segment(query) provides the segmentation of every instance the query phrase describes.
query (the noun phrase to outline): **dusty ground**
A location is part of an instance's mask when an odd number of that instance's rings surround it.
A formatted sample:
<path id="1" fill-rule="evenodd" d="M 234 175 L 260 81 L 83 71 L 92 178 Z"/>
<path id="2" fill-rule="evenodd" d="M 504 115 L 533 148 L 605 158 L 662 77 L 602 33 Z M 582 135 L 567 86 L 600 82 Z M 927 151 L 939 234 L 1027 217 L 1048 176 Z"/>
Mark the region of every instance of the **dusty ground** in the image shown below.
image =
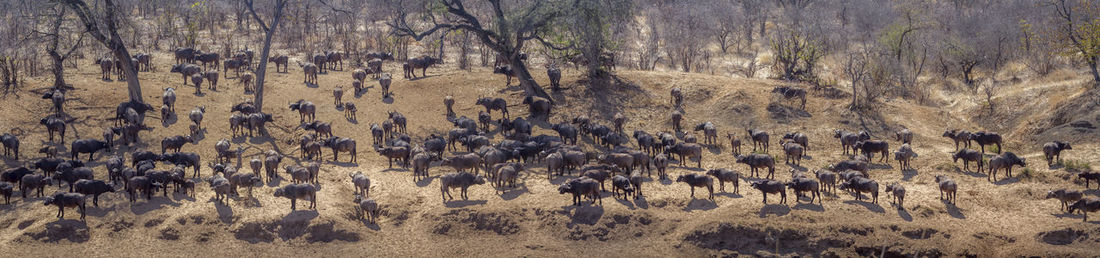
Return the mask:
<path id="1" fill-rule="evenodd" d="M 300 68 L 269 75 L 266 111 L 276 115 L 268 137 L 232 138 L 233 144 L 247 147 L 243 163 L 270 148 L 290 156 L 284 164 L 300 162 L 296 139 L 303 133 L 286 104 L 301 98 L 319 104 L 318 120 L 333 122 L 336 135 L 355 138 L 359 143 L 358 164 L 331 161 L 331 151 L 326 150 L 316 210 L 289 211 L 289 200 L 273 197 L 273 187 L 287 182 L 276 181 L 223 205 L 216 204 L 208 185 L 202 184 L 195 198 L 177 194 L 129 203 L 124 192 L 101 196 L 100 207 L 89 207 L 87 221 L 74 220 L 79 214 L 69 209 L 64 220 L 55 219 L 55 208 L 42 206 L 42 198 L 14 198 L 12 205 L 0 205 L 0 249 L 8 256 L 64 256 L 75 251 L 92 256 L 186 255 L 196 251 L 222 256 L 246 253 L 258 256 L 301 254 L 316 256 L 377 255 L 439 256 L 452 255 L 527 256 L 690 256 L 769 255 L 1050 256 L 1100 256 L 1100 219 L 1082 223 L 1080 215 L 1062 214 L 1056 201 L 1043 199 L 1048 189 L 1084 187 L 1062 168 L 1047 169 L 1036 142 L 1019 140 L 1015 129 L 1051 110 L 1023 101 L 1004 115 L 1020 118 L 999 128 L 1010 139 L 1004 148 L 1027 156 L 1031 175 L 989 183 L 983 174 L 963 171 L 949 160 L 953 144 L 939 135 L 947 128 L 978 129 L 991 122 L 973 118 L 979 100 L 938 94 L 941 105 L 925 106 L 900 100 L 888 100 L 874 113 L 857 114 L 847 110 L 847 100 L 811 96 L 805 112 L 768 94 L 775 81 L 667 72 L 617 71 L 624 84 L 615 89 L 590 89 L 577 84 L 578 72 L 567 68 L 564 83 L 570 89 L 552 95 L 558 103 L 551 121 L 583 113 L 605 122 L 618 110 L 628 116 L 627 130 L 670 130 L 668 92 L 671 87 L 683 87 L 686 97 L 686 126 L 713 120 L 723 136 L 730 131 L 744 138 L 744 127 L 764 128 L 774 136 L 770 153 L 783 160 L 776 141 L 783 132 L 800 131 L 811 135 L 809 155 L 801 166 L 781 165 L 777 169 L 778 179 L 788 180 L 787 169 L 813 170 L 843 159 L 832 129 L 867 130 L 898 148 L 891 131 L 905 125 L 916 133 L 914 147 L 921 157 L 914 161 L 915 171 L 898 172 L 897 163 L 877 163 L 870 174 L 881 183 L 902 182 L 909 190 L 904 209 L 896 209 L 884 193 L 875 204 L 855 200 L 851 194 L 827 195 L 823 205 L 798 203 L 792 194 L 785 204 L 761 204 L 761 195 L 742 181 L 739 193 L 719 193 L 715 202 L 689 198 L 687 185 L 658 180 L 644 183 L 645 197 L 638 200 L 618 200 L 605 193 L 602 206 L 570 207 L 569 196 L 557 194 L 556 187 L 564 178 L 546 181 L 544 164 L 531 164 L 518 188 L 499 194 L 487 185 L 474 186 L 467 201 L 440 202 L 438 176 L 451 169 L 433 166 L 430 179 L 413 182 L 408 169 L 387 169 L 386 161 L 369 148 L 369 124 L 382 122 L 386 111 L 397 110 L 409 117 L 409 131 L 417 141 L 431 133 L 443 133 L 450 128 L 443 111 L 442 96 L 455 95 L 458 114 L 474 117 L 481 108 L 472 104 L 478 96 L 502 96 L 514 105 L 520 102 L 521 90 L 504 86 L 502 75 L 490 75 L 487 67 L 462 72 L 450 64 L 428 70 L 429 77 L 415 80 L 395 79 L 392 99 L 382 100 L 376 82 L 363 96 L 344 96 L 359 106 L 359 121 L 347 121 L 332 103 L 331 90 L 339 84 L 350 89 L 350 69 L 321 75 L 319 87 L 303 85 Z M 160 103 L 161 88 L 172 86 L 179 90 L 178 115 L 162 120 L 155 111 L 146 122 L 155 127 L 138 146 L 118 148 L 110 154 L 128 153 L 135 149 L 159 149 L 159 138 L 187 133 L 186 112 L 198 105 L 206 105 L 205 137 L 197 144 L 184 146 L 183 151 L 200 153 L 207 163 L 213 156 L 213 143 L 228 137 L 229 106 L 247 97 L 235 80 L 222 79 L 219 91 L 194 95 L 177 74 L 167 74 L 169 57 L 156 55 L 157 72 L 141 74 L 146 102 Z M 82 60 L 80 69 L 67 76 L 76 89 L 70 94 L 67 115 L 73 119 L 63 149 L 75 138 L 98 138 L 117 104 L 125 98 L 125 82 L 101 81 L 90 60 Z M 38 122 L 50 105 L 36 94 L 50 85 L 46 78 L 32 78 L 23 88 L 0 97 L 0 129 L 22 128 L 23 152 L 19 162 L 5 156 L 6 168 L 42 156 L 34 151 L 47 143 Z M 383 205 L 383 215 L 376 225 L 355 218 L 349 172 L 362 171 L 373 179 L 371 195 Z M 1082 92 L 1074 77 L 1053 82 L 1039 81 L 1001 96 L 1008 101 L 1019 96 L 1073 96 Z M 726 167 L 745 172 L 747 167 L 735 164 L 727 144 L 704 153 L 703 169 Z M 932 177 L 943 174 L 960 181 L 958 205 L 941 203 Z M 1096 161 L 1096 138 L 1075 139 L 1074 150 L 1065 152 L 1065 160 Z M 97 154 L 93 165 L 99 178 L 105 178 L 105 154 Z M 671 176 L 703 170 L 675 165 Z M 537 122 L 536 133 L 552 134 L 546 122 Z M 513 116 L 526 115 L 524 106 L 511 106 Z M 386 70 L 399 76 L 399 66 L 388 62 Z M 539 81 L 546 85 L 544 73 L 537 71 Z M 210 176 L 211 168 L 203 167 L 203 177 Z M 591 139 L 582 138 L 586 147 L 591 149 Z M 1068 101 L 1062 97 L 1044 101 Z"/>

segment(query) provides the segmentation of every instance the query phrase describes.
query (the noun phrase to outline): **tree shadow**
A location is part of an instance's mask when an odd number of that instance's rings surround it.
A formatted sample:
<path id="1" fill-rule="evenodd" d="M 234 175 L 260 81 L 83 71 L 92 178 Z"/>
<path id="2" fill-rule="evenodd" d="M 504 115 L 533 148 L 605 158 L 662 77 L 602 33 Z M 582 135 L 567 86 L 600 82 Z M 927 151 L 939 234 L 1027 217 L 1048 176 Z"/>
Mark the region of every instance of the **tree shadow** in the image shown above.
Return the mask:
<path id="1" fill-rule="evenodd" d="M 843 203 L 851 205 L 859 205 L 864 207 L 868 210 L 877 213 L 885 213 L 885 209 L 881 206 L 877 204 L 865 201 L 849 200 L 848 201 L 844 201 Z"/>
<path id="2" fill-rule="evenodd" d="M 57 242 L 64 239 L 76 243 L 82 243 L 86 242 L 90 239 L 90 235 L 87 233 L 77 233 L 80 232 L 90 232 L 86 222 L 84 221 L 72 219 L 64 219 L 58 218 L 58 220 L 44 224 L 45 230 L 39 233 L 26 233 L 24 234 L 39 241 L 46 242 Z"/>
<path id="3" fill-rule="evenodd" d="M 791 210 L 787 205 L 779 204 L 766 204 L 758 211 L 758 216 L 761 218 L 765 218 L 769 215 L 782 216 L 789 214 Z"/>
<path id="4" fill-rule="evenodd" d="M 298 211 L 293 211 L 283 217 L 280 223 L 280 226 L 278 232 L 279 237 L 285 241 L 299 237 L 305 234 L 308 229 L 307 227 L 314 218 L 318 217 L 318 214 L 316 210 L 296 210 Z"/>
<path id="5" fill-rule="evenodd" d="M 448 208 L 461 208 L 469 206 L 480 205 L 485 205 L 487 202 L 487 200 L 451 200 L 444 203 L 444 206 Z"/>
<path id="6" fill-rule="evenodd" d="M 712 210 L 718 207 L 715 201 L 707 199 L 691 199 L 687 204 L 682 210 L 688 212 L 697 210 L 701 210 L 705 211 L 708 210 Z"/>
<path id="7" fill-rule="evenodd" d="M 318 217 L 319 215 L 318 211 L 313 209 L 304 209 L 302 210 L 296 210 L 292 211 L 283 217 L 282 220 L 284 223 L 291 222 L 305 222 L 307 223 Z"/>

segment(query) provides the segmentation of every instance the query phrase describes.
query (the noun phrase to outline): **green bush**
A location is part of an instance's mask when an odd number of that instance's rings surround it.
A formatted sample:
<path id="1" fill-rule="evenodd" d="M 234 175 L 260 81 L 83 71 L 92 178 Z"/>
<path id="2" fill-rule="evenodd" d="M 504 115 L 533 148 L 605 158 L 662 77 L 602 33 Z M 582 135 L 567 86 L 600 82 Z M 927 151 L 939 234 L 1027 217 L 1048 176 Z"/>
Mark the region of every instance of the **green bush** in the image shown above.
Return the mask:
<path id="1" fill-rule="evenodd" d="M 1029 168 L 1024 167 L 1019 173 L 1019 177 L 1022 178 L 1031 178 L 1033 177 L 1033 173 L 1034 171 Z"/>
<path id="2" fill-rule="evenodd" d="M 1091 171 L 1091 165 L 1088 163 L 1083 161 L 1077 160 L 1066 160 L 1061 164 L 1069 171 L 1077 171 L 1081 172 L 1086 171 Z"/>
<path id="3" fill-rule="evenodd" d="M 957 171 L 958 167 L 953 163 L 940 163 L 935 166 L 935 169 L 942 171 Z"/>

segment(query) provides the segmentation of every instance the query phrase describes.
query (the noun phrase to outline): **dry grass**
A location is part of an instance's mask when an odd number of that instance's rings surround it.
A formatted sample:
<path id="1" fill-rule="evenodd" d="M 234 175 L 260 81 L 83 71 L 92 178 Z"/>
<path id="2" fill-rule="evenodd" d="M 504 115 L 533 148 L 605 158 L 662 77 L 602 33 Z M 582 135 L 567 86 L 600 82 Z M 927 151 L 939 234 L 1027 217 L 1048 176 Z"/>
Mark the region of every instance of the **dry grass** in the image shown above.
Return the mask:
<path id="1" fill-rule="evenodd" d="M 845 100 L 827 100 L 813 94 L 804 113 L 769 94 L 774 81 L 667 72 L 618 71 L 624 83 L 613 89 L 589 89 L 576 84 L 579 73 L 568 68 L 563 83 L 569 89 L 552 95 L 558 103 L 551 122 L 583 113 L 604 123 L 617 111 L 627 115 L 627 130 L 670 130 L 668 89 L 682 86 L 685 96 L 685 127 L 709 120 L 719 126 L 719 136 L 731 131 L 744 139 L 744 127 L 769 131 L 774 139 L 768 153 L 781 160 L 783 156 L 777 142 L 783 132 L 800 131 L 811 137 L 808 157 L 799 168 L 820 168 L 844 158 L 831 129 L 866 130 L 894 145 L 892 130 L 904 125 L 915 133 L 913 147 L 921 156 L 912 162 L 915 171 L 898 172 L 896 160 L 889 164 L 875 163 L 871 175 L 881 183 L 900 182 L 908 188 L 904 210 L 896 209 L 884 193 L 876 204 L 856 201 L 850 194 L 826 195 L 823 206 L 800 203 L 791 194 L 786 205 L 775 204 L 779 196 L 770 196 L 768 205 L 761 204 L 761 195 L 743 183 L 739 194 L 721 193 L 714 202 L 689 197 L 686 185 L 655 179 L 644 184 L 644 200 L 616 200 L 606 193 L 601 206 L 574 207 L 555 188 L 563 179 L 545 180 L 545 166 L 532 164 L 517 188 L 498 194 L 486 184 L 471 188 L 470 200 L 440 203 L 437 176 L 451 169 L 432 167 L 433 178 L 414 183 L 407 169 L 386 169 L 386 161 L 369 148 L 368 125 L 385 119 L 385 111 L 398 110 L 409 118 L 409 130 L 417 142 L 432 133 L 441 134 L 450 128 L 441 102 L 445 95 L 455 95 L 458 115 L 477 116 L 476 96 L 501 96 L 514 105 L 512 116 L 526 115 L 518 88 L 504 86 L 503 78 L 482 67 L 467 73 L 449 65 L 428 70 L 429 77 L 416 80 L 395 79 L 393 100 L 382 101 L 376 82 L 363 97 L 344 96 L 359 107 L 359 121 L 346 121 L 332 103 L 331 90 L 339 84 L 350 90 L 350 70 L 320 75 L 320 87 L 305 86 L 297 66 L 287 74 L 271 74 L 265 111 L 276 115 L 269 136 L 230 139 L 246 149 L 242 163 L 271 148 L 293 157 L 283 164 L 299 162 L 296 139 L 303 134 L 286 103 L 304 98 L 318 104 L 318 120 L 333 122 L 335 135 L 354 137 L 359 143 L 359 164 L 331 161 L 331 152 L 326 149 L 317 209 L 289 212 L 289 200 L 272 197 L 273 184 L 255 189 L 253 197 L 232 198 L 227 206 L 215 204 L 209 187 L 202 185 L 194 199 L 177 194 L 129 204 L 124 193 L 102 195 L 99 208 L 89 207 L 87 223 L 78 221 L 70 209 L 65 220 L 54 219 L 55 210 L 41 205 L 41 198 L 15 199 L 12 205 L 0 206 L 0 249 L 9 255 L 63 256 L 76 251 L 91 256 L 185 255 L 197 251 L 218 256 L 248 254 L 260 256 L 344 256 L 348 254 L 388 256 L 473 256 L 491 251 L 488 256 L 625 256 L 828 255 L 850 256 L 863 255 L 1096 256 L 1100 230 L 1096 221 L 1082 223 L 1079 216 L 1059 213 L 1057 202 L 1041 198 L 1051 188 L 1081 188 L 1065 179 L 987 182 L 984 173 L 964 171 L 949 161 L 954 144 L 940 135 L 945 128 L 980 129 L 965 113 L 975 105 L 961 105 L 961 99 L 940 99 L 956 104 L 930 107 L 888 98 L 874 113 L 851 113 Z M 179 115 L 197 105 L 207 106 L 206 138 L 197 144 L 183 148 L 213 158 L 213 143 L 228 136 L 229 105 L 248 97 L 238 85 L 199 95 L 181 85 L 178 74 L 142 73 L 146 101 L 158 104 L 161 87 L 177 86 Z M 68 75 L 75 87 L 67 114 L 74 119 L 67 138 L 97 138 L 116 104 L 126 96 L 124 82 L 102 82 L 88 60 L 81 60 L 81 69 Z M 6 94 L 0 100 L 16 105 L 0 105 L 0 124 L 25 130 L 22 162 L 44 143 L 45 134 L 36 123 L 50 104 L 30 92 L 50 85 L 43 78 L 34 78 L 23 90 Z M 372 195 L 384 208 L 377 225 L 356 220 L 348 172 L 362 171 L 373 179 Z M 152 148 L 161 137 L 186 133 L 188 120 L 167 119 L 166 128 L 155 113 L 146 121 L 156 127 L 137 148 Z M 703 169 L 726 167 L 746 173 L 746 166 L 735 164 L 726 144 L 704 152 Z M 957 205 L 942 203 L 932 177 L 947 174 L 961 184 Z M 1074 150 L 1062 153 L 1069 160 L 1095 160 L 1098 147 L 1094 141 L 1074 145 Z M 1012 150 L 1034 160 L 1023 174 L 1057 173 L 1040 164 L 1041 154 L 1033 147 Z M 98 177 L 105 177 L 102 155 L 92 162 Z M 700 170 L 673 164 L 672 176 Z M 552 134 L 546 122 L 536 122 L 536 134 Z M 778 164 L 777 178 L 786 181 L 788 165 Z M 167 71 L 167 55 L 155 57 L 160 71 Z M 400 75 L 399 67 L 388 62 L 386 70 Z M 540 83 L 547 81 L 543 73 L 535 72 Z M 590 139 L 582 138 L 586 148 L 593 149 Z M 6 158 L 7 167 L 21 164 Z M 222 86 L 235 81 L 222 79 Z"/>

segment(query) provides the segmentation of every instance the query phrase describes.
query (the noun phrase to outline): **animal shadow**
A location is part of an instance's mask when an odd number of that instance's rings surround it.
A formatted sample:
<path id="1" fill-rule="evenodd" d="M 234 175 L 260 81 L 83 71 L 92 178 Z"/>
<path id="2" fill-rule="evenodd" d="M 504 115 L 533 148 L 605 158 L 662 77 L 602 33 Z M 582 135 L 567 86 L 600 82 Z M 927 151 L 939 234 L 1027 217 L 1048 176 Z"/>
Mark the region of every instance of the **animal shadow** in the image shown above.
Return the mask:
<path id="1" fill-rule="evenodd" d="M 570 227 L 575 224 L 580 224 L 593 225 L 598 222 L 604 213 L 604 208 L 601 206 L 592 206 L 588 205 L 582 206 L 574 206 L 570 205 L 562 208 L 571 218 Z M 581 203 L 586 204 L 586 201 Z"/>
<path id="2" fill-rule="evenodd" d="M 525 193 L 528 193 L 529 191 L 525 184 L 521 184 L 516 187 L 508 188 L 501 188 L 502 192 L 501 197 L 504 200 L 512 200 L 517 198 L 521 196 Z"/>
<path id="3" fill-rule="evenodd" d="M 993 182 L 994 184 L 999 186 L 1011 184 L 1019 182 L 1021 180 L 1017 177 L 1013 177 L 1009 178 L 1003 178 L 997 181 Z"/>
<path id="4" fill-rule="evenodd" d="M 433 75 L 427 76 L 429 75 L 426 75 L 422 76 L 413 78 L 409 78 L 406 80 L 411 81 L 416 81 L 424 79 L 439 76 L 437 75 Z"/>
<path id="5" fill-rule="evenodd" d="M 693 199 L 688 202 L 686 206 L 683 210 L 688 212 L 698 210 L 710 210 L 714 209 L 718 207 L 716 202 L 708 199 Z"/>
<path id="6" fill-rule="evenodd" d="M 434 178 L 435 177 L 427 177 L 415 182 L 415 183 L 417 187 L 426 187 L 430 185 Z"/>
<path id="7" fill-rule="evenodd" d="M 961 219 L 965 219 L 967 218 L 958 207 L 954 204 L 949 203 L 945 200 L 940 201 L 943 202 L 949 215 L 956 218 Z"/>
<path id="8" fill-rule="evenodd" d="M 845 201 L 842 203 L 856 205 L 860 205 L 864 207 L 870 211 L 877 213 L 885 213 L 885 209 L 881 206 L 877 204 L 866 201 L 848 200 L 849 201 Z"/>
<path id="9" fill-rule="evenodd" d="M 913 169 L 905 169 L 901 171 L 903 176 L 902 179 L 902 181 L 910 182 L 909 181 L 918 174 L 917 170 Z"/>
<path id="10" fill-rule="evenodd" d="M 765 218 L 769 215 L 782 216 L 789 214 L 792 209 L 786 205 L 778 204 L 766 204 L 759 210 L 758 214 L 760 218 Z"/>
<path id="11" fill-rule="evenodd" d="M 445 207 L 450 208 L 461 208 L 469 206 L 479 205 L 483 205 L 487 203 L 487 201 L 485 200 L 450 200 L 445 203 Z"/>
<path id="12" fill-rule="evenodd" d="M 169 198 L 156 195 L 160 192 L 154 192 L 154 194 L 150 200 L 144 200 L 144 193 L 137 197 L 138 201 L 133 203 L 130 207 L 132 212 L 136 215 L 141 215 L 163 207 L 179 207 L 181 204 L 174 202 Z M 136 191 L 135 194 L 139 194 Z"/>
<path id="13" fill-rule="evenodd" d="M 797 210 L 807 210 L 819 212 L 824 212 L 824 208 L 823 205 L 811 203 L 804 203 L 798 202 L 796 199 L 796 204 L 790 209 Z"/>
<path id="14" fill-rule="evenodd" d="M 617 202 L 631 210 L 632 210 L 636 209 L 636 205 L 632 202 L 631 203 L 630 198 L 628 195 L 628 197 L 621 199 L 620 199 L 616 197 L 611 197 Z"/>

